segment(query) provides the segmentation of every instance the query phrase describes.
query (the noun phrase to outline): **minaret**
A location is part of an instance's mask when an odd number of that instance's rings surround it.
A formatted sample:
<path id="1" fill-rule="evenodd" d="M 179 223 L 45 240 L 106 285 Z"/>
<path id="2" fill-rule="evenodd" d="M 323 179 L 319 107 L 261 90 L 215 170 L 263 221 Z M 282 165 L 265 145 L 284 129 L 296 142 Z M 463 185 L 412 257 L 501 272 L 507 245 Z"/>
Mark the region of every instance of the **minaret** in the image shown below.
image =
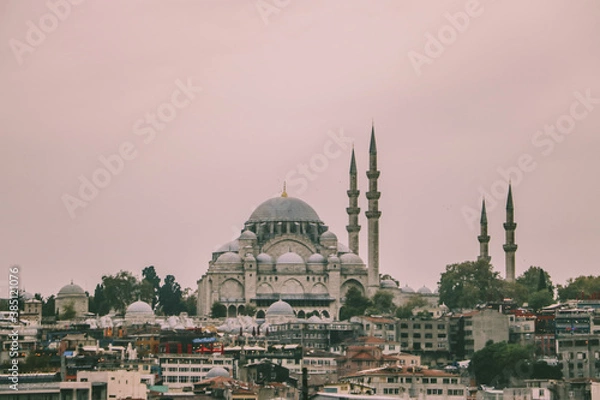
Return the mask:
<path id="1" fill-rule="evenodd" d="M 504 224 L 504 228 L 506 232 L 506 243 L 503 247 L 505 252 L 506 275 L 505 280 L 511 282 L 515 280 L 515 253 L 518 247 L 515 243 L 515 230 L 517 225 L 514 221 L 514 209 L 512 195 L 512 188 L 509 182 L 509 186 L 506 209 L 506 221 Z"/>
<path id="2" fill-rule="evenodd" d="M 480 244 L 480 254 L 477 260 L 484 260 L 488 262 L 492 259 L 489 255 L 488 246 L 490 240 L 490 236 L 488 234 L 488 226 L 486 210 L 485 199 L 483 199 L 482 204 L 480 224 L 480 235 L 478 236 L 478 240 Z"/>
<path id="3" fill-rule="evenodd" d="M 377 153 L 374 128 L 373 124 L 369 152 L 369 169 L 366 174 L 369 181 L 369 190 L 366 194 L 368 201 L 368 211 L 365 213 L 368 220 L 368 276 L 369 296 L 372 296 L 379 287 L 379 219 L 381 215 L 378 206 L 378 202 L 381 193 L 378 190 L 378 180 L 380 173 L 377 169 Z"/>
<path id="4" fill-rule="evenodd" d="M 357 255 L 359 254 L 359 234 L 361 227 L 358 223 L 360 209 L 358 206 L 358 199 L 360 192 L 357 188 L 357 172 L 354 149 L 353 147 L 352 152 L 349 175 L 350 176 L 349 189 L 347 193 L 349 200 L 349 206 L 346 210 L 349 218 L 349 223 L 346 227 L 348 234 L 348 242 L 350 250 Z"/>

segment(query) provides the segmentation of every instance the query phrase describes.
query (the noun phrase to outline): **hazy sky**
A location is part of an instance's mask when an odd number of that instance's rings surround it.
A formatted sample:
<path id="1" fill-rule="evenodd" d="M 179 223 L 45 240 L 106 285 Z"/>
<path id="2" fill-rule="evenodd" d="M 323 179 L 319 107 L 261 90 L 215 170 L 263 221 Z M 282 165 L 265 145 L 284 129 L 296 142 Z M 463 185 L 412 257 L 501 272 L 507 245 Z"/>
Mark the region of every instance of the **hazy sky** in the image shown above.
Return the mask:
<path id="1" fill-rule="evenodd" d="M 381 175 L 381 273 L 390 273 L 404 285 L 434 287 L 446 265 L 478 257 L 478 207 L 486 191 L 492 262 L 504 277 L 504 208 L 507 173 L 512 176 L 517 228 L 517 276 L 532 264 L 545 268 L 556 284 L 581 274 L 598 274 L 600 136 L 600 3 L 596 1 L 314 1 L 283 0 L 189 1 L 37 1 L 0 1 L 0 165 L 0 263 L 6 272 L 13 263 L 22 266 L 21 285 L 28 291 L 51 295 L 72 279 L 91 293 L 103 275 L 126 269 L 140 276 L 142 268 L 154 264 L 159 275 L 173 274 L 183 287 L 193 287 L 207 268 L 212 251 L 232 239 L 257 205 L 278 193 L 287 176 L 289 194 L 307 201 L 346 244 L 348 167 L 352 140 L 355 144 L 361 193 L 360 206 L 365 210 L 366 170 L 371 120 L 375 120 Z M 366 260 L 366 219 L 361 211 L 361 256 Z M 101 186 L 96 193 L 84 183 L 95 181 Z"/>

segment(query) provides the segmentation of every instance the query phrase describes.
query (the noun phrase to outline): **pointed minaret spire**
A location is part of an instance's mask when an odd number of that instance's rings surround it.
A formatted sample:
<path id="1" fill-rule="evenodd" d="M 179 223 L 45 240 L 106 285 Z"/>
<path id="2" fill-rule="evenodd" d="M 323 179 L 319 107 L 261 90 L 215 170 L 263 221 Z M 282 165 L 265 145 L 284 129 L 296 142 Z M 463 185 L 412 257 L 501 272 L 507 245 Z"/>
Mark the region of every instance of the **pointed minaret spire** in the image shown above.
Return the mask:
<path id="1" fill-rule="evenodd" d="M 507 200 L 506 210 L 510 210 L 513 211 L 514 209 L 512 194 L 512 185 L 510 181 L 509 183 L 509 187 L 508 191 Z"/>
<path id="2" fill-rule="evenodd" d="M 368 211 L 365 213 L 368 220 L 368 278 L 369 296 L 372 296 L 379 289 L 379 220 L 381 213 L 378 206 L 378 202 L 381 194 L 378 190 L 378 180 L 380 173 L 377 169 L 377 152 L 375 136 L 374 123 L 372 127 L 369 155 L 369 169 L 366 174 L 369 181 L 369 190 L 366 194 L 368 201 Z"/>
<path id="3" fill-rule="evenodd" d="M 349 199 L 349 205 L 346 210 L 350 221 L 346 227 L 348 234 L 348 244 L 351 251 L 358 255 L 359 253 L 359 234 L 361 227 L 358 223 L 358 219 L 360 211 L 358 204 L 358 199 L 360 192 L 357 188 L 357 172 L 354 148 L 353 146 L 351 158 L 349 176 L 350 174 L 349 185 L 349 189 L 347 192 Z"/>
<path id="4" fill-rule="evenodd" d="M 480 235 L 478 236 L 478 240 L 480 244 L 480 254 L 477 260 L 485 260 L 489 262 L 492 259 L 489 255 L 489 245 L 490 237 L 487 232 L 488 232 L 488 226 L 485 199 L 483 199 L 482 204 L 480 224 Z"/>
<path id="5" fill-rule="evenodd" d="M 511 282 L 515 280 L 515 253 L 518 247 L 515 241 L 515 232 L 517 225 L 514 221 L 514 208 L 512 194 L 512 186 L 510 182 L 508 192 L 506 208 L 506 221 L 504 224 L 506 242 L 503 247 L 505 252 L 506 275 L 505 279 Z"/>
<path id="6" fill-rule="evenodd" d="M 374 122 L 373 121 L 372 128 L 370 143 L 369 152 L 372 155 L 376 155 L 377 153 L 376 143 L 375 136 L 374 126 Z"/>

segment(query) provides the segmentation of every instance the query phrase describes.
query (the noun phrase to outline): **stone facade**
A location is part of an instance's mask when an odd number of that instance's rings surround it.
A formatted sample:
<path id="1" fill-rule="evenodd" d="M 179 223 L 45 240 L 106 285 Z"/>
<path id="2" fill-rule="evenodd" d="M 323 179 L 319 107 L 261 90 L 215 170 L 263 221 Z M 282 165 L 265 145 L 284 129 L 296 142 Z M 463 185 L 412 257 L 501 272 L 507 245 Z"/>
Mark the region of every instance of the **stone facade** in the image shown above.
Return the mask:
<path id="1" fill-rule="evenodd" d="M 75 317 L 83 317 L 88 312 L 89 302 L 89 298 L 83 289 L 72 282 L 70 284 L 63 287 L 58 293 L 55 301 L 56 313 L 59 315 L 63 315 L 71 306 L 75 313 Z"/>
<path id="2" fill-rule="evenodd" d="M 247 304 L 251 304 L 257 308 L 257 317 L 261 318 L 270 305 L 280 299 L 290 304 L 299 317 L 314 315 L 326 318 L 337 319 L 346 292 L 351 287 L 356 287 L 366 296 L 370 285 L 379 285 L 378 278 L 376 283 L 369 283 L 367 268 L 361 258 L 344 245 L 338 242 L 337 238 L 320 219 L 314 209 L 300 199 L 289 197 L 284 192 L 282 196 L 268 200 L 260 205 L 250 216 L 240 237 L 214 252 L 207 272 L 198 282 L 198 310 L 200 316 L 209 316 L 213 302 L 223 303 L 227 308 L 229 316 L 235 316 L 243 312 Z"/>

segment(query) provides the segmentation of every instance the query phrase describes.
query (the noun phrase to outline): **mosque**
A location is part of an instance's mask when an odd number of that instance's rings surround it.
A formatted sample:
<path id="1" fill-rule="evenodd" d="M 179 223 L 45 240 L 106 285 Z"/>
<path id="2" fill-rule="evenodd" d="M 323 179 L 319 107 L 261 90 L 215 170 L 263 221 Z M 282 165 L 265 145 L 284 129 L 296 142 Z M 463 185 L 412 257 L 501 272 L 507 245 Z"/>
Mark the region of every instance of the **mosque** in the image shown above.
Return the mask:
<path id="1" fill-rule="evenodd" d="M 380 288 L 393 292 L 396 299 L 401 300 L 417 293 L 409 287 L 399 288 L 398 283 L 391 279 L 380 280 L 379 269 L 379 223 L 380 219 L 378 181 L 380 172 L 377 168 L 377 151 L 374 127 L 372 127 L 369 150 L 369 168 L 366 173 L 370 187 L 366 194 L 368 209 L 365 214 L 368 222 L 368 258 L 366 264 L 359 255 L 359 219 L 357 169 L 353 148 L 350 164 L 347 214 L 349 219 L 347 227 L 348 246 L 339 241 L 335 233 L 331 232 L 313 208 L 302 200 L 288 196 L 284 188 L 281 196 L 267 200 L 257 207 L 246 222 L 239 238 L 226 244 L 213 253 L 207 271 L 198 281 L 198 316 L 209 317 L 213 303 L 219 302 L 227 306 L 227 317 L 233 317 L 243 313 L 248 303 L 257 308 L 256 318 L 264 318 L 269 306 L 281 300 L 289 304 L 300 319 L 313 314 L 325 318 L 337 319 L 348 289 L 354 287 L 367 296 L 371 296 Z M 418 291 L 425 296 L 432 305 L 437 304 L 438 296 L 425 287 Z"/>

